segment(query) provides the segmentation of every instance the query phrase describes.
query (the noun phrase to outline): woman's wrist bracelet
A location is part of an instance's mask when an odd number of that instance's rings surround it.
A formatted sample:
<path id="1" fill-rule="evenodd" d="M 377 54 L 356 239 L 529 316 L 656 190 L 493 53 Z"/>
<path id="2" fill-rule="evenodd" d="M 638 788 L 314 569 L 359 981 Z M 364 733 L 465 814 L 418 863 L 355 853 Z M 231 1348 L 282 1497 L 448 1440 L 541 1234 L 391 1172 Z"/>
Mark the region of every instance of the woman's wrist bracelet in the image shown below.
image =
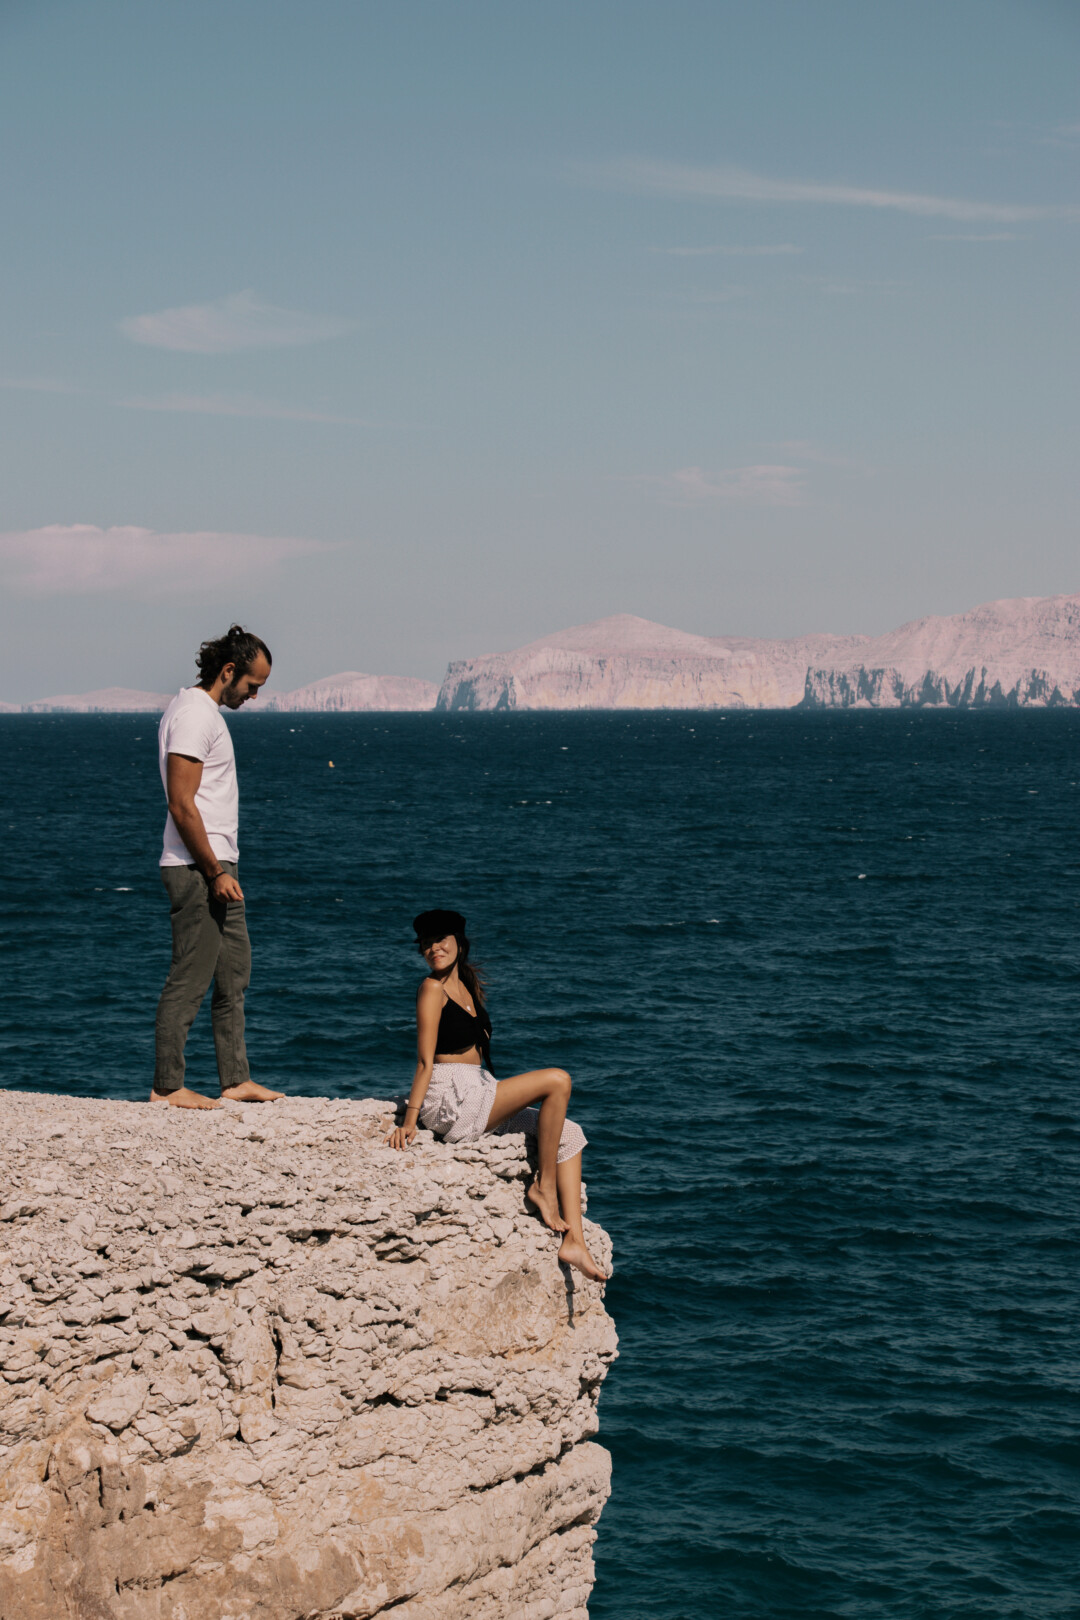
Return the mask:
<path id="1" fill-rule="evenodd" d="M 405 1112 L 414 1111 L 418 1113 L 422 1105 L 418 1104 L 410 1104 L 406 1104 L 406 1108 Z"/>

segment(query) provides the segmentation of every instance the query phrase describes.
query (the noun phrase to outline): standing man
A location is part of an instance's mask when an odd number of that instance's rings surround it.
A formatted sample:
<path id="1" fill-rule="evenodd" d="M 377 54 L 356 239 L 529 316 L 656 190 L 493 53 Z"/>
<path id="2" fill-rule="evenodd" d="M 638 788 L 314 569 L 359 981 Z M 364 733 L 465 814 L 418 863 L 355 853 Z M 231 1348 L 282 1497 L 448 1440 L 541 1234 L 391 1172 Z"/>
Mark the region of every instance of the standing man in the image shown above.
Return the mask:
<path id="1" fill-rule="evenodd" d="M 222 1098 L 244 1101 L 270 1101 L 283 1095 L 251 1081 L 244 1038 L 244 995 L 250 979 L 250 950 L 243 895 L 237 876 L 238 792 L 233 743 L 221 709 L 237 710 L 256 695 L 271 673 L 271 655 L 263 641 L 234 624 L 223 637 L 202 643 L 197 658 L 199 684 L 182 690 L 166 709 L 159 727 L 159 763 L 169 808 L 159 869 L 171 903 L 172 963 L 157 1009 L 155 1070 L 151 1100 L 176 1106 L 211 1109 L 220 1105 L 185 1087 L 184 1049 L 188 1031 L 212 981 L 212 1023 Z"/>

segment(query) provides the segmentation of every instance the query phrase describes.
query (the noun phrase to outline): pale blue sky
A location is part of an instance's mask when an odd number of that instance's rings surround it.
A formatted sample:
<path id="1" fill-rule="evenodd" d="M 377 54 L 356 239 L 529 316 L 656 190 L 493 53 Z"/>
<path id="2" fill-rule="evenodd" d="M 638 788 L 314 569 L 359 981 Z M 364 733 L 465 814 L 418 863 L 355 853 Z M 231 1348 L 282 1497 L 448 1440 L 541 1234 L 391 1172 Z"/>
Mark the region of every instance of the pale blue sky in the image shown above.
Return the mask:
<path id="1" fill-rule="evenodd" d="M 0 315 L 0 696 L 13 700 L 113 683 L 167 689 L 190 677 L 192 644 L 238 616 L 271 642 L 282 687 L 346 668 L 439 677 L 448 658 L 498 649 L 608 613 L 633 612 L 703 634 L 882 630 L 925 612 L 954 612 L 994 597 L 1078 590 L 1076 246 L 1080 235 L 1080 6 L 1054 0 L 611 0 L 524 4 L 340 0 L 0 0 L 0 206 L 5 228 Z"/>

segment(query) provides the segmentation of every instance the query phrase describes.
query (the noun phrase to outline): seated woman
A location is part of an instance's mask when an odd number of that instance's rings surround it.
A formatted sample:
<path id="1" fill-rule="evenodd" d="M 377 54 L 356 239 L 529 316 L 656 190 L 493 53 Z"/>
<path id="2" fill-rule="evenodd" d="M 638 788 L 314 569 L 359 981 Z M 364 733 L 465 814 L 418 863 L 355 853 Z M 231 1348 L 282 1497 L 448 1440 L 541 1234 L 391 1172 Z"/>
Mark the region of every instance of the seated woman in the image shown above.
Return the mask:
<path id="1" fill-rule="evenodd" d="M 581 1209 L 581 1152 L 587 1142 L 579 1126 L 565 1118 L 571 1090 L 570 1075 L 558 1068 L 540 1069 L 498 1082 L 488 1070 L 491 1025 L 479 976 L 468 963 L 469 949 L 464 916 L 451 910 L 432 910 L 414 918 L 418 949 L 432 969 L 417 994 L 418 1059 L 403 1125 L 393 1131 L 387 1141 L 397 1149 L 405 1149 L 415 1136 L 418 1122 L 451 1142 L 474 1141 L 485 1133 L 525 1132 L 537 1140 L 538 1172 L 526 1195 L 551 1229 L 563 1235 L 558 1259 L 593 1279 L 602 1280 L 605 1275 L 590 1255 L 583 1233 Z"/>

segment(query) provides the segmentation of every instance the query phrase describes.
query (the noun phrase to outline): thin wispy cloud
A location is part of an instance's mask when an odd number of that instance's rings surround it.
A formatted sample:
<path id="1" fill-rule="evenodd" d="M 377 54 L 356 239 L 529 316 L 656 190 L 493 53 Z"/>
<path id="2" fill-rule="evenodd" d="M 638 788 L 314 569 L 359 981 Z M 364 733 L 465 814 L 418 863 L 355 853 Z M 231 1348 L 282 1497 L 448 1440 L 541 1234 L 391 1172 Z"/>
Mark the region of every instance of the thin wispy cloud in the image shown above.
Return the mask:
<path id="1" fill-rule="evenodd" d="M 822 293 L 833 296 L 848 296 L 891 295 L 905 288 L 908 284 L 898 280 L 882 279 L 853 279 L 817 278 L 809 284 L 818 288 Z"/>
<path id="2" fill-rule="evenodd" d="M 0 376 L 0 389 L 59 395 L 76 395 L 85 392 L 80 386 L 63 380 L 44 377 L 22 377 Z"/>
<path id="3" fill-rule="evenodd" d="M 1027 205 L 999 203 L 849 185 L 777 179 L 734 166 L 693 166 L 641 159 L 630 159 L 607 164 L 590 166 L 578 171 L 595 184 L 664 196 L 769 204 L 810 204 L 894 211 L 922 217 L 952 219 L 961 222 L 1013 223 L 1039 219 L 1080 219 L 1080 205 Z"/>
<path id="4" fill-rule="evenodd" d="M 1074 149 L 1080 142 L 1080 122 L 1063 122 L 1048 132 L 1039 137 L 1040 144 Z"/>
<path id="5" fill-rule="evenodd" d="M 803 247 L 790 243 L 780 244 L 746 245 L 721 244 L 695 247 L 677 246 L 654 248 L 654 252 L 670 256 L 683 257 L 723 256 L 728 257 L 757 257 L 798 255 L 804 252 Z"/>
<path id="6" fill-rule="evenodd" d="M 278 307 L 259 298 L 251 289 L 208 303 L 182 306 L 123 319 L 118 326 L 132 342 L 178 351 L 211 354 L 226 353 L 249 348 L 296 346 L 330 339 L 354 331 L 356 323 Z"/>
<path id="7" fill-rule="evenodd" d="M 801 462 L 841 469 L 865 470 L 862 464 L 846 456 L 808 440 L 785 440 L 768 447 L 772 449 L 796 458 Z"/>
<path id="8" fill-rule="evenodd" d="M 171 394 L 162 396 L 126 398 L 118 402 L 125 408 L 144 411 L 189 413 L 216 416 L 316 423 L 361 427 L 369 425 L 364 419 L 297 408 L 252 396 L 238 395 L 195 395 Z"/>
<path id="9" fill-rule="evenodd" d="M 950 242 L 973 242 L 978 243 L 1012 241 L 1021 240 L 1019 234 L 1015 232 L 989 232 L 985 233 L 953 233 L 937 234 L 930 236 L 927 240 Z"/>
<path id="10" fill-rule="evenodd" d="M 741 506 L 792 507 L 804 504 L 803 470 L 796 465 L 755 464 L 710 473 L 697 466 L 689 466 L 665 475 L 641 477 L 634 482 L 651 488 L 663 499 L 672 504 L 688 506 L 732 505 Z"/>
<path id="11" fill-rule="evenodd" d="M 259 578 L 288 561 L 329 549 L 324 543 L 310 540 L 218 532 L 162 533 L 136 526 L 55 525 L 0 534 L 0 580 L 10 589 L 29 596 L 94 595 L 120 591 L 153 596 L 184 591 L 196 592 Z"/>
<path id="12" fill-rule="evenodd" d="M 750 288 L 736 285 L 704 290 L 687 295 L 689 301 L 695 304 L 727 304 L 746 297 L 750 295 Z"/>
<path id="13" fill-rule="evenodd" d="M 251 395 L 233 394 L 191 395 L 176 393 L 156 396 L 132 397 L 103 401 L 123 408 L 155 412 L 173 412 L 203 414 L 215 416 L 276 420 L 362 427 L 373 425 L 367 419 L 297 407 Z M 96 397 L 82 386 L 59 379 L 0 376 L 0 390 L 27 391 L 46 395 Z"/>

